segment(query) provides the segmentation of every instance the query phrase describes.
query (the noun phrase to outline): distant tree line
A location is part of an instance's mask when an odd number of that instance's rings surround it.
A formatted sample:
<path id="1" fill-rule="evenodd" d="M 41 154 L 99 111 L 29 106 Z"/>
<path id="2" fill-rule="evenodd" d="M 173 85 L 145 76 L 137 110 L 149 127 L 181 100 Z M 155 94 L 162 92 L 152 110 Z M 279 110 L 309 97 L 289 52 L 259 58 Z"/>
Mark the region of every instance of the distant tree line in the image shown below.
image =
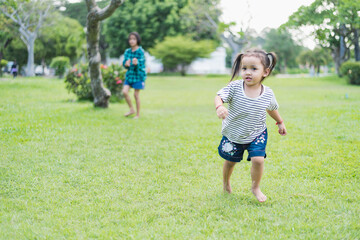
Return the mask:
<path id="1" fill-rule="evenodd" d="M 203 50 L 193 54 L 190 59 L 209 55 L 200 45 L 206 43 L 202 40 L 211 41 L 208 50 L 212 50 L 224 42 L 228 50 L 227 66 L 231 66 L 232 60 L 237 53 L 249 47 L 260 47 L 278 53 L 279 61 L 276 71 L 287 72 L 289 68 L 298 68 L 299 64 L 305 66 L 313 66 L 319 72 L 319 65 L 325 65 L 334 62 L 337 72 L 343 62 L 353 59 L 359 62 L 360 56 L 358 39 L 360 22 L 358 14 L 360 5 L 358 0 L 316 0 L 309 6 L 300 7 L 280 29 L 265 29 L 259 34 L 254 30 L 240 26 L 239 31 L 234 30 L 234 23 L 224 23 L 220 21 L 221 11 L 219 6 L 220 0 L 126 0 L 112 15 L 101 23 L 101 31 L 99 45 L 103 62 L 107 56 L 119 57 L 128 46 L 127 39 L 129 32 L 136 31 L 141 34 L 143 47 L 163 60 L 172 59 L 164 64 L 167 69 L 175 69 L 173 59 L 159 55 L 161 46 L 166 39 L 166 44 L 179 42 L 177 36 L 181 35 L 185 41 L 192 41 L 192 46 L 199 45 L 194 48 Z M 29 48 L 24 42 L 22 34 L 17 23 L 9 15 L 16 9 L 26 9 L 23 4 L 30 4 L 44 7 L 51 3 L 53 7 L 47 17 L 44 17 L 42 26 L 38 30 L 33 48 L 34 62 L 38 65 L 49 65 L 52 59 L 57 56 L 67 56 L 72 64 L 78 63 L 79 59 L 86 56 L 86 18 L 88 13 L 85 1 L 73 3 L 57 1 L 58 5 L 52 0 L 1 0 L 0 17 L 0 59 L 12 60 L 16 58 L 19 65 L 26 65 L 28 61 Z M 319 46 L 316 50 L 305 49 L 300 42 L 295 41 L 291 34 L 293 29 L 300 29 L 304 26 L 312 26 L 314 30 L 313 35 Z M 101 8 L 108 6 L 109 0 L 96 3 Z M 179 63 L 180 67 L 190 60 L 184 58 Z M 181 52 L 174 53 L 175 49 L 171 54 L 181 55 Z M 333 61 L 329 61 L 330 52 Z M 14 10 L 6 12 L 10 8 Z"/>

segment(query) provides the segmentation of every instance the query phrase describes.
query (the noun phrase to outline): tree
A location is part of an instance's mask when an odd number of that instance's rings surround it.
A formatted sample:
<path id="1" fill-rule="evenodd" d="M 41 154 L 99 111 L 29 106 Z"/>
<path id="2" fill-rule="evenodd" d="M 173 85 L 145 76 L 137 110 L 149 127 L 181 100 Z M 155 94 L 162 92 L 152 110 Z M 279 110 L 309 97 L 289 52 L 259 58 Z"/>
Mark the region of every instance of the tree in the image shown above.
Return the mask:
<path id="1" fill-rule="evenodd" d="M 148 49 L 154 46 L 157 41 L 162 41 L 167 36 L 174 36 L 183 33 L 180 21 L 180 11 L 186 4 L 187 0 L 129 0 L 124 2 L 123 6 L 104 22 L 104 28 L 103 32 L 106 40 L 109 44 L 109 50 L 110 56 L 117 57 L 119 56 L 129 47 L 127 39 L 129 33 L 135 31 L 140 34 L 142 42 L 141 44 L 144 49 Z"/>
<path id="2" fill-rule="evenodd" d="M 18 70 L 19 68 L 21 75 L 22 73 L 22 66 L 26 66 L 27 60 L 27 50 L 26 46 L 23 41 L 19 38 L 13 38 L 13 40 L 9 44 L 5 50 L 4 48 L 4 56 L 3 54 L 4 59 L 8 59 L 10 61 L 14 61 L 12 60 L 16 59 L 18 66 Z"/>
<path id="3" fill-rule="evenodd" d="M 164 41 L 159 43 L 152 49 L 150 49 L 150 53 L 157 58 L 161 60 L 165 68 L 170 69 L 174 69 L 180 66 L 180 71 L 182 75 L 185 75 L 186 69 L 195 59 L 200 57 L 203 58 L 209 57 L 210 53 L 214 50 L 214 45 L 212 41 L 206 40 L 195 42 L 191 38 L 182 36 L 178 36 L 176 37 L 166 37 Z"/>
<path id="4" fill-rule="evenodd" d="M 220 0 L 189 0 L 188 4 L 180 10 L 180 21 L 183 34 L 190 36 L 193 40 L 197 41 L 207 39 L 214 40 L 220 42 L 220 38 L 219 36 L 217 27 L 214 27 L 212 23 L 209 20 L 210 17 L 214 23 L 217 24 L 219 23 L 219 17 L 223 13 L 219 7 Z"/>
<path id="5" fill-rule="evenodd" d="M 314 66 L 315 69 L 317 69 L 317 74 L 321 73 L 320 72 L 320 66 L 323 66 L 328 64 L 331 60 L 331 56 L 327 50 L 328 49 L 320 48 L 319 47 L 312 50 L 308 50 L 301 52 L 297 59 L 297 62 L 301 64 L 306 65 Z"/>
<path id="6" fill-rule="evenodd" d="M 86 5 L 85 1 L 80 1 L 82 2 L 78 2 L 72 3 L 67 2 L 62 6 L 66 9 L 65 10 L 61 9 L 61 14 L 70 18 L 75 19 L 85 28 L 86 27 L 87 15 L 88 14 Z M 109 45 L 105 40 L 105 36 L 101 30 L 100 35 L 99 45 L 99 49 L 101 56 L 103 62 L 106 58 L 106 50 L 108 49 Z M 98 7 L 102 8 L 106 7 L 109 3 L 109 0 L 107 0 L 103 1 L 97 2 Z M 100 28 L 103 29 L 103 22 L 100 23 Z"/>
<path id="7" fill-rule="evenodd" d="M 103 86 L 102 77 L 100 69 L 101 56 L 99 50 L 100 26 L 100 22 L 105 19 L 111 16 L 118 7 L 122 4 L 124 0 L 112 0 L 105 8 L 101 9 L 96 4 L 95 0 L 86 0 L 87 7 L 88 11 L 87 20 L 87 34 L 86 32 L 87 45 L 89 64 L 89 70 L 91 81 L 91 85 L 94 98 L 94 106 L 99 107 L 108 108 L 109 99 L 111 95 L 110 91 Z"/>
<path id="8" fill-rule="evenodd" d="M 205 10 L 205 15 L 210 24 L 216 29 L 218 34 L 223 41 L 229 46 L 232 51 L 231 56 L 231 62 L 233 63 L 240 52 L 243 48 L 247 48 L 251 46 L 251 43 L 254 38 L 254 30 L 250 29 L 249 26 L 253 16 L 248 16 L 247 23 L 241 22 L 241 26 L 236 33 L 233 29 L 236 24 L 235 22 L 226 23 L 218 21 L 216 16 L 215 18 L 209 14 L 207 10 L 200 6 L 198 7 Z M 250 5 L 249 1 L 246 1 L 246 8 L 249 9 Z M 207 0 L 202 0 L 205 1 Z"/>
<path id="9" fill-rule="evenodd" d="M 0 63 L 3 58 L 5 49 L 8 47 L 15 36 L 13 33 L 14 32 L 12 28 L 12 21 L 9 19 L 5 18 L 5 16 L 1 14 L 0 15 Z M 11 60 L 13 59 L 9 59 L 7 60 Z"/>
<path id="10" fill-rule="evenodd" d="M 301 46 L 297 45 L 292 38 L 290 32 L 272 29 L 265 35 L 265 43 L 263 47 L 266 51 L 275 52 L 278 57 L 278 62 L 277 66 L 279 67 L 281 72 L 286 72 L 287 67 L 293 66 L 292 67 L 296 66 L 296 58 L 302 49 Z"/>
<path id="11" fill-rule="evenodd" d="M 360 18 L 358 14 L 360 10 L 360 0 L 316 0 L 309 6 L 303 6 L 299 8 L 297 12 L 293 13 L 289 18 L 288 22 L 281 27 L 299 29 L 304 26 L 310 26 L 314 29 L 313 33 L 319 45 L 330 49 L 335 63 L 337 73 L 340 74 L 339 69 L 340 65 L 349 59 L 351 47 L 354 46 L 356 60 L 360 61 L 359 38 Z"/>
<path id="12" fill-rule="evenodd" d="M 15 1 L 16 4 L 1 4 L 0 11 L 18 25 L 18 29 L 22 40 L 27 47 L 28 56 L 27 63 L 27 72 L 26 70 L 28 76 L 34 76 L 34 51 L 35 41 L 41 29 L 46 18 L 51 11 L 53 5 L 52 1 L 38 0 L 32 0 L 31 2 Z M 5 0 L 0 0 L 3 2 Z"/>
<path id="13" fill-rule="evenodd" d="M 59 56 L 64 56 L 69 57 L 72 64 L 76 63 L 79 57 L 86 51 L 85 46 L 86 42 L 84 29 L 77 20 L 62 16 L 62 15 L 56 12 L 51 16 L 58 20 L 49 27 L 44 28 L 37 40 L 35 46 L 35 62 L 41 62 L 44 64 L 49 64 L 54 57 Z"/>

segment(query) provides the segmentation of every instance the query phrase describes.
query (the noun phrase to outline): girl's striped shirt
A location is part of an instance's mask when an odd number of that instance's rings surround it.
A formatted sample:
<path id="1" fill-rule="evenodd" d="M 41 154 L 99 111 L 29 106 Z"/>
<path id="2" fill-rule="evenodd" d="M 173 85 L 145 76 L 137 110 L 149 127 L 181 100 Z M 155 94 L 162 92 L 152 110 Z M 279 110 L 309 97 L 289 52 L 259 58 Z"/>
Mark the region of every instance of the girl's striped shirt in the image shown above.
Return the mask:
<path id="1" fill-rule="evenodd" d="M 222 134 L 230 140 L 230 141 L 241 144 L 246 144 L 250 143 L 266 129 L 266 110 L 271 110 L 269 111 L 277 110 L 279 107 L 273 92 L 269 87 L 263 85 L 263 90 L 261 95 L 256 98 L 250 98 L 245 95 L 244 88 L 244 80 L 238 80 L 230 82 L 230 84 L 219 91 L 217 93 L 221 98 L 224 103 L 228 103 L 228 109 L 229 115 L 222 121 Z"/>

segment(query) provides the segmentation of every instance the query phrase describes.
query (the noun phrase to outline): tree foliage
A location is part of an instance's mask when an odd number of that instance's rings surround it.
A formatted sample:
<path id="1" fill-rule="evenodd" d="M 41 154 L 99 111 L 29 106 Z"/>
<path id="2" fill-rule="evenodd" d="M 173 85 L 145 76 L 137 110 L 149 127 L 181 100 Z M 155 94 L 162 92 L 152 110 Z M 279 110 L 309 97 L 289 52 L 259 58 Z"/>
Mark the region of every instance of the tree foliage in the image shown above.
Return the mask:
<path id="1" fill-rule="evenodd" d="M 48 27 L 43 28 L 35 42 L 34 53 L 34 60 L 35 64 L 50 64 L 53 57 L 60 56 L 65 56 L 69 57 L 72 64 L 76 62 L 81 55 L 85 53 L 85 34 L 83 28 L 76 20 L 63 16 L 58 13 L 54 12 L 52 16 L 59 20 L 54 22 L 45 22 Z M 26 64 L 28 55 L 26 45 L 21 41 L 19 36 L 14 31 L 7 37 L 11 37 L 11 41 L 6 48 L 3 48 L 3 57 L 8 60 L 12 60 L 16 59 L 20 67 Z M 3 29 L 0 23 L 0 32 Z"/>
<path id="2" fill-rule="evenodd" d="M 35 40 L 36 40 L 45 20 L 50 14 L 53 8 L 53 0 L 34 0 L 27 2 L 21 0 L 15 1 L 10 1 L 10 3 L 0 5 L 0 10 L 3 14 L 9 18 L 18 26 L 18 30 L 20 34 L 21 39 L 27 47 L 28 56 L 27 65 L 27 75 L 32 76 L 34 75 L 34 50 Z"/>
<path id="3" fill-rule="evenodd" d="M 161 60 L 165 68 L 170 69 L 174 69 L 179 66 L 181 70 L 182 75 L 185 75 L 186 67 L 192 63 L 195 59 L 200 57 L 203 58 L 209 57 L 210 53 L 214 50 L 214 43 L 209 40 L 194 41 L 189 37 L 179 36 L 174 37 L 166 37 L 165 40 L 159 43 L 152 49 L 150 49 L 150 53 L 157 58 Z"/>
<path id="4" fill-rule="evenodd" d="M 16 29 L 14 29 L 12 20 L 8 18 L 7 18 L 2 14 L 0 12 L 0 62 L 3 58 L 5 49 L 9 46 L 11 42 L 16 36 L 15 31 L 16 33 Z"/>
<path id="5" fill-rule="evenodd" d="M 216 24 L 220 24 L 219 17 L 223 11 L 219 8 L 220 0 L 189 0 L 188 4 L 180 10 L 180 17 L 182 32 L 187 35 L 192 37 L 196 41 L 205 39 L 209 39 L 213 40 L 220 41 L 218 30 L 218 28 L 213 26 L 212 20 Z"/>
<path id="6" fill-rule="evenodd" d="M 286 67 L 293 67 L 297 66 L 296 62 L 296 58 L 302 49 L 302 47 L 296 44 L 292 38 L 290 32 L 272 29 L 265 35 L 265 43 L 263 47 L 267 51 L 276 53 L 278 57 L 278 63 L 277 65 L 281 72 L 286 72 Z"/>
<path id="7" fill-rule="evenodd" d="M 58 20 L 56 22 L 50 25 L 50 27 L 44 28 L 36 42 L 35 51 L 35 62 L 41 62 L 44 60 L 46 64 L 50 63 L 51 59 L 57 56 L 64 56 L 69 57 L 70 61 L 74 64 L 82 54 L 84 54 L 86 49 L 85 48 L 86 41 L 85 40 L 85 33 L 84 29 L 77 20 L 72 19 L 68 17 L 63 16 L 57 12 L 52 15 Z"/>
<path id="8" fill-rule="evenodd" d="M 308 50 L 301 52 L 299 56 L 297 58 L 297 62 L 303 65 L 306 65 L 313 66 L 317 69 L 317 73 L 320 73 L 320 66 L 324 66 L 328 64 L 331 60 L 331 56 L 328 50 L 323 48 L 318 47 L 313 50 Z"/>
<path id="9" fill-rule="evenodd" d="M 146 49 L 153 47 L 156 41 L 161 41 L 167 36 L 172 36 L 181 33 L 180 16 L 179 18 L 180 10 L 185 6 L 186 0 L 181 0 L 177 1 L 171 0 L 127 0 L 118 11 L 117 11 L 108 19 L 104 22 L 104 33 L 109 44 L 109 51 L 111 56 L 119 56 L 129 47 L 127 39 L 129 33 L 135 31 L 140 34 L 142 41 L 141 46 Z"/>
<path id="10" fill-rule="evenodd" d="M 320 45 L 327 48 L 331 49 L 334 60 L 336 64 L 336 68 L 338 72 L 340 65 L 350 57 L 350 50 L 354 47 L 356 60 L 360 60 L 359 39 L 360 18 L 358 14 L 360 10 L 360 0 L 316 0 L 309 6 L 303 6 L 290 16 L 288 22 L 281 27 L 290 28 L 299 28 L 305 26 L 310 26 L 314 29 L 313 34 Z"/>

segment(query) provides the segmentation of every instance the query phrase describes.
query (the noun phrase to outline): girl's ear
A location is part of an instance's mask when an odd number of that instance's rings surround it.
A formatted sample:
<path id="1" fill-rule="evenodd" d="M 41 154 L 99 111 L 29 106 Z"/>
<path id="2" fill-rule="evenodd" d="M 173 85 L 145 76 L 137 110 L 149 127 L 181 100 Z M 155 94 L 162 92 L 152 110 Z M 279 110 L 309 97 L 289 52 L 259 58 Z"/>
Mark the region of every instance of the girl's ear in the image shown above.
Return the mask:
<path id="1" fill-rule="evenodd" d="M 270 74 L 270 68 L 266 68 L 264 71 L 263 77 L 265 78 L 266 77 Z"/>

